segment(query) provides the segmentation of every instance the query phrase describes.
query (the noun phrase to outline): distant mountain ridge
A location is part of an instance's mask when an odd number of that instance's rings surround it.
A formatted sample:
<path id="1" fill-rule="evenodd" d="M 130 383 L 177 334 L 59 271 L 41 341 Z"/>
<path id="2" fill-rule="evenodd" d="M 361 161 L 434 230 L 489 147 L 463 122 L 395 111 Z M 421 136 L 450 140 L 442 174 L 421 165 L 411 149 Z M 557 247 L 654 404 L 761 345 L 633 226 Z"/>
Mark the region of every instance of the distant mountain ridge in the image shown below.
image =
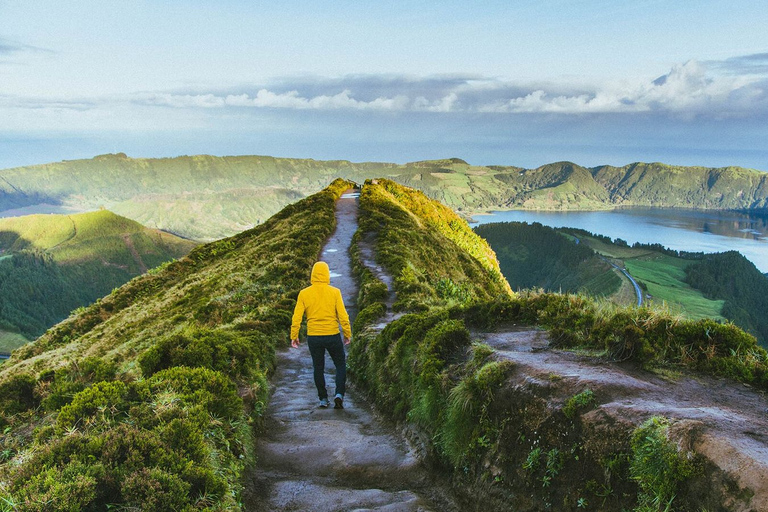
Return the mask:
<path id="1" fill-rule="evenodd" d="M 55 205 L 77 211 L 93 210 L 101 206 L 146 225 L 198 240 L 211 240 L 231 235 L 260 223 L 286 205 L 319 190 L 336 177 L 362 182 L 368 178 L 385 177 L 417 189 L 459 211 L 472 212 L 515 208 L 556 210 L 603 209 L 625 206 L 646 206 L 724 209 L 768 209 L 768 173 L 736 167 L 717 168 L 672 166 L 660 163 L 634 163 L 622 167 L 606 166 L 587 168 L 571 162 L 557 162 L 530 169 L 512 166 L 474 166 L 457 158 L 401 164 L 366 162 L 330 161 L 252 156 L 217 157 L 205 155 L 152 159 L 129 158 L 123 153 L 98 156 L 87 160 L 77 160 L 0 170 L 0 211 Z"/>

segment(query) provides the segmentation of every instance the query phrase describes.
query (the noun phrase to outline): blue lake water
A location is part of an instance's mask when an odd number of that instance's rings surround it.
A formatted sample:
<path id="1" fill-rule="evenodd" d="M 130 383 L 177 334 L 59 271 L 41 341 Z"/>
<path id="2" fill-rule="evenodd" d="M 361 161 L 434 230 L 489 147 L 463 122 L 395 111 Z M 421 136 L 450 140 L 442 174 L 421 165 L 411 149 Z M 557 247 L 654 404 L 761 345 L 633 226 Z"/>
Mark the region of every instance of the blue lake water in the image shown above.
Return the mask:
<path id="1" fill-rule="evenodd" d="M 626 208 L 606 211 L 574 211 L 564 212 L 516 210 L 496 212 L 486 215 L 475 215 L 473 226 L 494 222 L 538 222 L 549 227 L 573 227 L 614 238 L 620 238 L 630 243 L 659 243 L 671 249 L 707 253 L 736 250 L 753 262 L 761 272 L 768 273 L 768 213 L 743 213 L 726 211 L 698 210 L 667 208 Z"/>

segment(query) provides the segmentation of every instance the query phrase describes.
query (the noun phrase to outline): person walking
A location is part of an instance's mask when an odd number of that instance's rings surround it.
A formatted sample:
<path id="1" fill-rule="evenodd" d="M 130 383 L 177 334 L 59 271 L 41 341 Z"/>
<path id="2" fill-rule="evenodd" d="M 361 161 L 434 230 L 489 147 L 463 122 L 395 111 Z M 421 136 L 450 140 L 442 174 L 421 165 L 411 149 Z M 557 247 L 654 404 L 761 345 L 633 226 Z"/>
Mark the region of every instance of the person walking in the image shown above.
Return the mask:
<path id="1" fill-rule="evenodd" d="M 329 353 L 336 367 L 334 409 L 343 409 L 346 378 L 346 358 L 344 346 L 351 342 L 351 329 L 349 319 L 340 290 L 330 285 L 330 271 L 327 263 L 319 261 L 314 264 L 311 274 L 311 286 L 303 289 L 299 293 L 293 315 L 290 335 L 292 348 L 299 348 L 299 331 L 304 313 L 307 317 L 307 344 L 313 361 L 314 377 L 321 408 L 327 408 L 329 404 L 324 372 L 325 366 L 325 350 Z M 339 323 L 343 332 L 343 343 L 339 331 Z"/>

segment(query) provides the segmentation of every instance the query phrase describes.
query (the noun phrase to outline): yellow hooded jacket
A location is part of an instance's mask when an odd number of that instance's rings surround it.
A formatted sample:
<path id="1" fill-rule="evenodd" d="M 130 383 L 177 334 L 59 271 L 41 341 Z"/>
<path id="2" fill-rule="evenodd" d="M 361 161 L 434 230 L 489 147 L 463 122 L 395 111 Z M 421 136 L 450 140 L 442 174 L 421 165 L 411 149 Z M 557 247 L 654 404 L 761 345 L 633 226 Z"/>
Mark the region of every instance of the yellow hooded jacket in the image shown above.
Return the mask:
<path id="1" fill-rule="evenodd" d="M 339 333 L 339 324 L 340 322 L 345 338 L 351 338 L 351 331 L 348 313 L 345 308 L 340 290 L 330 285 L 330 272 L 327 263 L 321 261 L 314 264 L 311 274 L 311 286 L 300 291 L 292 318 L 291 339 L 298 339 L 301 322 L 305 312 L 307 317 L 307 334 L 311 336 L 330 335 Z"/>

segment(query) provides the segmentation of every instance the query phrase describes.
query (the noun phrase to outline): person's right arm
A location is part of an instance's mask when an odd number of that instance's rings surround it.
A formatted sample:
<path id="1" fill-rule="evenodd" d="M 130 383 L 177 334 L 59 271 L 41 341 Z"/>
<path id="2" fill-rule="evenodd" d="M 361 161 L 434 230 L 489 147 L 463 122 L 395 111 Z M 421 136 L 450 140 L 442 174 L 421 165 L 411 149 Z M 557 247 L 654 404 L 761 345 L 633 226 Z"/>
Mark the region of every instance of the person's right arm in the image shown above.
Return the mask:
<path id="1" fill-rule="evenodd" d="M 299 345 L 299 332 L 305 309 L 303 294 L 300 292 L 297 300 L 292 319 L 290 336 L 291 340 L 291 345 L 296 349 Z"/>

